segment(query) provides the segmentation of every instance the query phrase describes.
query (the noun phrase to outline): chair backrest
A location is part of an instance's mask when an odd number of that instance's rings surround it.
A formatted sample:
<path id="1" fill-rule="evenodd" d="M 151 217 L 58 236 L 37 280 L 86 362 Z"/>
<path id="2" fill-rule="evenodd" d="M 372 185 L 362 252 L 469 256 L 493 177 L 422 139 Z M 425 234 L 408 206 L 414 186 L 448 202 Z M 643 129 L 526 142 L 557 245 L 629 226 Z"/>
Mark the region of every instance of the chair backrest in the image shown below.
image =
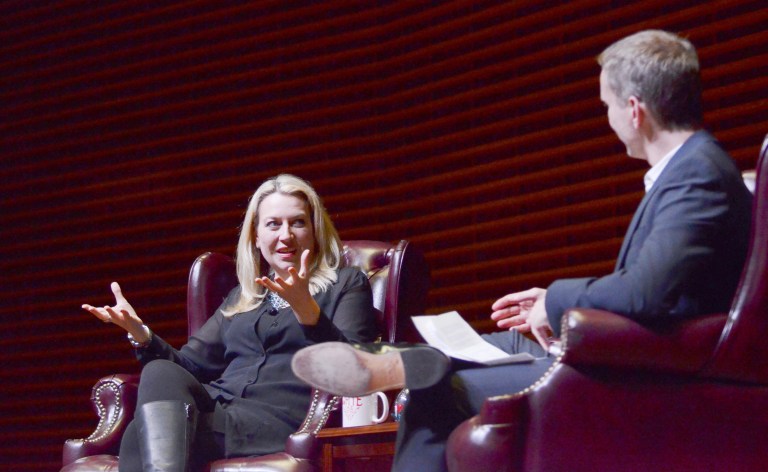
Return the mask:
<path id="1" fill-rule="evenodd" d="M 343 242 L 344 248 L 343 254 L 346 266 L 356 266 L 368 276 L 372 288 L 374 305 L 379 313 L 380 329 L 382 340 L 390 342 L 419 339 L 410 321 L 410 316 L 422 314 L 425 306 L 429 280 L 429 272 L 422 254 L 407 241 L 403 240 L 394 245 L 377 241 L 354 240 Z M 188 335 L 194 333 L 216 310 L 231 289 L 238 284 L 234 259 L 219 253 L 205 253 L 197 258 L 192 265 L 189 276 L 187 299 Z"/>
<path id="2" fill-rule="evenodd" d="M 744 270 L 721 338 L 707 372 L 711 376 L 749 382 L 768 383 L 768 362 L 764 361 L 768 354 L 768 345 L 765 341 L 765 333 L 768 333 L 768 134 L 763 142 L 756 168 L 756 181 L 754 193 L 750 245 Z"/>
<path id="3" fill-rule="evenodd" d="M 206 252 L 197 258 L 192 264 L 189 275 L 187 293 L 188 336 L 190 336 L 200 328 L 221 304 L 231 289 L 238 285 L 235 262 L 233 258 L 220 253 Z"/>

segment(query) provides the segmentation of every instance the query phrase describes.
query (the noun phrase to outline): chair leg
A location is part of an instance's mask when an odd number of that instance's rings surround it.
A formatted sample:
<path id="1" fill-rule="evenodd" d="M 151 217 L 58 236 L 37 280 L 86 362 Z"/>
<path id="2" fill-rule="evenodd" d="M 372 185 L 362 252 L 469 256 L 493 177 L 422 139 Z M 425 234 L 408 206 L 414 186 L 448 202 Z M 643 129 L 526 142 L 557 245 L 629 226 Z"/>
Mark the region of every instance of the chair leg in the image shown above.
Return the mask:
<path id="1" fill-rule="evenodd" d="M 139 421 L 139 446 L 144 472 L 187 472 L 191 447 L 195 434 L 197 424 L 198 412 L 194 406 L 183 402 L 175 401 L 157 401 L 143 404 L 137 413 L 137 417 Z"/>

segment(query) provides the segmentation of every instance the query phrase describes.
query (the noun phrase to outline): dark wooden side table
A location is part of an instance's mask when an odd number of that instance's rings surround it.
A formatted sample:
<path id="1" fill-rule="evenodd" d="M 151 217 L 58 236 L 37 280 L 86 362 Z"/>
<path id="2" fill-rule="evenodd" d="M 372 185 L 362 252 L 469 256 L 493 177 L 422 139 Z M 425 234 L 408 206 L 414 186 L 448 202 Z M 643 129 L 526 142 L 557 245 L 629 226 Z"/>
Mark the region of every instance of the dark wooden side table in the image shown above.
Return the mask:
<path id="1" fill-rule="evenodd" d="M 322 442 L 322 454 L 323 472 L 343 472 L 347 471 L 362 472 L 388 472 L 391 468 L 395 447 L 395 440 L 398 424 L 394 422 L 387 422 L 371 426 L 326 428 L 319 431 L 317 436 Z"/>

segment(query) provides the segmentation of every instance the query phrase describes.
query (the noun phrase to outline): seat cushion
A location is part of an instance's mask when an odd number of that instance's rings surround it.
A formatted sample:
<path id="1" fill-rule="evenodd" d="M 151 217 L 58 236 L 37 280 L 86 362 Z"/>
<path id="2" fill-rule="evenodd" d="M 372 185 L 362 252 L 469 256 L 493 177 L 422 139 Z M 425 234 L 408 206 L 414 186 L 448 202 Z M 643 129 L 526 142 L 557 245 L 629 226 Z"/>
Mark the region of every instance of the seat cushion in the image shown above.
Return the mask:
<path id="1" fill-rule="evenodd" d="M 95 455 L 81 458 L 63 467 L 60 472 L 118 472 L 118 459 L 116 456 L 108 455 Z"/>
<path id="2" fill-rule="evenodd" d="M 297 459 L 289 454 L 281 452 L 263 456 L 226 459 L 216 461 L 210 464 L 210 472 L 315 472 L 319 469 L 309 461 L 301 459 Z"/>

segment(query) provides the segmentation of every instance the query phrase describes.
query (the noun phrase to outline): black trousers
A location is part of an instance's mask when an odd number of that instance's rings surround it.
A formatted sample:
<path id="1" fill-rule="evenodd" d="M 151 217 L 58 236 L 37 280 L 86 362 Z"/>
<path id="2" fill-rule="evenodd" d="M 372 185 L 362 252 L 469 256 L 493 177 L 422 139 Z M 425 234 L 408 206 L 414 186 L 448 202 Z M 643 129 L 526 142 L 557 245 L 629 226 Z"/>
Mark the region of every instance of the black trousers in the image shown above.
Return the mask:
<path id="1" fill-rule="evenodd" d="M 198 426 L 190 457 L 193 470 L 202 470 L 208 462 L 224 457 L 224 434 L 215 430 L 211 425 L 223 423 L 223 411 L 210 396 L 201 383 L 182 367 L 168 360 L 155 360 L 147 364 L 142 370 L 137 399 L 137 412 L 143 404 L 158 401 L 178 401 L 194 405 L 199 413 Z M 122 438 L 119 455 L 119 472 L 142 472 L 142 466 L 139 448 L 138 428 L 134 419 L 128 426 Z"/>
<path id="2" fill-rule="evenodd" d="M 532 363 L 492 366 L 488 366 L 460 360 L 452 359 L 452 368 L 437 384 L 425 389 L 409 391 L 409 399 L 402 416 L 397 435 L 396 451 L 393 468 L 393 472 L 443 472 L 447 470 L 445 455 L 446 443 L 451 432 L 462 422 L 478 413 L 485 399 L 491 396 L 518 392 L 530 386 L 543 376 L 553 363 L 554 357 L 548 356 L 541 346 L 515 331 L 505 331 L 482 336 L 485 340 L 511 354 L 527 352 L 538 358 Z"/>

